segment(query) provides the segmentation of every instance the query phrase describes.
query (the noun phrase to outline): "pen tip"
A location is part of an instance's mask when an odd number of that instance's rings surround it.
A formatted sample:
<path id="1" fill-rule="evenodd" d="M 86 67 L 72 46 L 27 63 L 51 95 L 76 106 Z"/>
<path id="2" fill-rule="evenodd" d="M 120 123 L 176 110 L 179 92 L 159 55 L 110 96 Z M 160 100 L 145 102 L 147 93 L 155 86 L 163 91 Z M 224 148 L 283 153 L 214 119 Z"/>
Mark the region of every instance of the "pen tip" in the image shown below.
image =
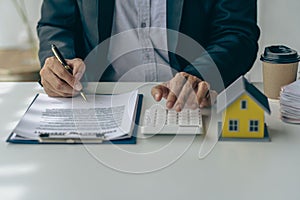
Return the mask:
<path id="1" fill-rule="evenodd" d="M 84 95 L 82 91 L 80 94 L 85 101 L 87 101 L 87 99 L 85 95 Z"/>

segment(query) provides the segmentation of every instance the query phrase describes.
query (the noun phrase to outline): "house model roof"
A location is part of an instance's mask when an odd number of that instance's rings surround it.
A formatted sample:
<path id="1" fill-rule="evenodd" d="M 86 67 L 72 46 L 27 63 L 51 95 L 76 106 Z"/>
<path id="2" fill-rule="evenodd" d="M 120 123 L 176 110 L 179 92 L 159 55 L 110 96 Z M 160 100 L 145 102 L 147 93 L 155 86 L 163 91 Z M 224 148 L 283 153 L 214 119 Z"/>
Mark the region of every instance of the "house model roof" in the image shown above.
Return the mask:
<path id="1" fill-rule="evenodd" d="M 249 96 L 262 108 L 269 114 L 271 113 L 267 97 L 261 92 L 253 85 L 247 81 L 247 79 L 242 76 L 239 78 L 234 82 L 218 95 L 217 100 L 217 112 L 219 113 L 226 109 L 229 106 L 238 98 L 245 93 Z"/>

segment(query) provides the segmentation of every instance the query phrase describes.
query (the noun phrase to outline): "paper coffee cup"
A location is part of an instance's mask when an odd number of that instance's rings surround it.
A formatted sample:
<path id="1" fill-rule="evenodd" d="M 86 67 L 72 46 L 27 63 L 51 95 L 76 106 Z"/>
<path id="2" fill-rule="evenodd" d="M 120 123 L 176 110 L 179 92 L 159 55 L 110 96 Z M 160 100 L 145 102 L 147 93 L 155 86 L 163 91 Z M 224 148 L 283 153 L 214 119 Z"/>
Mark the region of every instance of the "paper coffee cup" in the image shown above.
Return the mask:
<path id="1" fill-rule="evenodd" d="M 282 86 L 288 85 L 296 80 L 298 68 L 298 64 L 300 57 L 296 51 L 285 46 L 280 45 L 274 46 L 266 47 L 263 54 L 262 53 L 261 58 L 263 69 L 263 78 L 264 92 L 267 97 L 273 99 L 278 99 L 280 95 L 280 91 Z"/>

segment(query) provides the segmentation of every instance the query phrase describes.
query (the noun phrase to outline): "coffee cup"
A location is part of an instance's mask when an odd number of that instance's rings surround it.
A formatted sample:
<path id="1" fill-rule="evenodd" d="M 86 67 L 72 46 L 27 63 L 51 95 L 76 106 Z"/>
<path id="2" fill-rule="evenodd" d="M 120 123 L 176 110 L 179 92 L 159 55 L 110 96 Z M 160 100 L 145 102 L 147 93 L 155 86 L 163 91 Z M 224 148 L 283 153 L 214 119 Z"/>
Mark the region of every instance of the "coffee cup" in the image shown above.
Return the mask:
<path id="1" fill-rule="evenodd" d="M 289 84 L 295 81 L 297 77 L 298 64 L 300 57 L 296 51 L 288 47 L 281 45 L 272 46 L 266 47 L 260 59 L 262 61 L 263 71 L 263 77 L 264 93 L 268 98 L 275 99 L 279 99 L 281 87 Z"/>

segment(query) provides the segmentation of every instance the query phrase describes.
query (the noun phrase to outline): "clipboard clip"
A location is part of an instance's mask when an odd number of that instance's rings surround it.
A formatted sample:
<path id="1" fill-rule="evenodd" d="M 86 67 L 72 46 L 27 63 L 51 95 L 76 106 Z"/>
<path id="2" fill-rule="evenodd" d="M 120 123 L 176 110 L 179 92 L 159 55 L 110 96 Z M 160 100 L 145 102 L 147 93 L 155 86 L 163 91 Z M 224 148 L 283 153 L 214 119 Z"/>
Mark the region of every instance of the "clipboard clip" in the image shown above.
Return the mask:
<path id="1" fill-rule="evenodd" d="M 68 132 L 60 132 L 58 133 L 40 133 L 39 136 L 39 140 L 40 142 L 57 143 L 66 143 L 70 144 L 79 143 L 102 143 L 105 138 L 104 134 L 100 133 L 88 133 Z"/>

